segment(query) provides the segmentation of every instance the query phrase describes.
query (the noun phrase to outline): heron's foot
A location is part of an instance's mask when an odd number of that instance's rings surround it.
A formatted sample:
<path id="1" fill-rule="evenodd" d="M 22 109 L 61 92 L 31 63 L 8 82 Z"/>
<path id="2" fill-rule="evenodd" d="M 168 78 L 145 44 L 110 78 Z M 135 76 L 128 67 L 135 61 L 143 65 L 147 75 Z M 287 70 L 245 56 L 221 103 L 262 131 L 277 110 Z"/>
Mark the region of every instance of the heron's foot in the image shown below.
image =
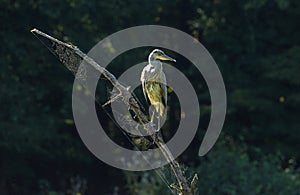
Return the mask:
<path id="1" fill-rule="evenodd" d="M 154 135 L 154 140 L 153 140 L 147 144 L 147 148 L 149 149 L 153 149 L 153 148 L 157 147 L 157 144 L 159 140 L 156 132 Z"/>
<path id="2" fill-rule="evenodd" d="M 155 148 L 155 144 L 156 145 L 154 141 L 150 142 L 149 142 L 146 147 L 148 148 L 146 149 L 151 149 Z"/>

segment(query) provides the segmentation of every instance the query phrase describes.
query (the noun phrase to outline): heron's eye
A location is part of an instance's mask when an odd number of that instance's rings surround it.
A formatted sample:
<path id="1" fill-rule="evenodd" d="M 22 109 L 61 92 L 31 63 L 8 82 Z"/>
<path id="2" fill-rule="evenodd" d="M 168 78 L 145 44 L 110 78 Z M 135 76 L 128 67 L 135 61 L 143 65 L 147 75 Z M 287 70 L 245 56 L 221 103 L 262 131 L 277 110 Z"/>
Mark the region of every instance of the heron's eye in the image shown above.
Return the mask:
<path id="1" fill-rule="evenodd" d="M 155 56 L 155 59 L 159 59 L 159 57 L 163 56 L 159 53 L 158 52 Z"/>

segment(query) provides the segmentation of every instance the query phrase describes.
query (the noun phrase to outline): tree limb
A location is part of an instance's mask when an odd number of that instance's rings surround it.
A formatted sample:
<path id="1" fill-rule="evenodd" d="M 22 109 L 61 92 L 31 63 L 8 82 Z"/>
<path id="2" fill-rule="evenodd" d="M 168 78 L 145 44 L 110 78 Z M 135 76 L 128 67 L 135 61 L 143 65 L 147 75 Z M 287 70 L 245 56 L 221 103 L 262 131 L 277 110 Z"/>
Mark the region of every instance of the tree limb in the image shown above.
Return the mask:
<path id="1" fill-rule="evenodd" d="M 107 70 L 101 66 L 91 58 L 84 53 L 77 47 L 71 44 L 66 43 L 52 37 L 36 29 L 30 30 L 34 35 L 38 37 L 42 37 L 50 41 L 51 45 L 46 45 L 51 52 L 58 57 L 61 62 L 71 71 L 75 74 L 79 71 L 79 65 L 81 62 L 83 60 L 93 67 L 98 71 L 117 89 L 119 93 L 118 97 L 121 97 L 122 101 L 129 109 L 133 111 L 138 118 L 139 122 L 145 124 L 149 122 L 148 117 L 143 111 L 143 109 L 138 102 L 135 96 L 134 97 L 128 88 L 119 83 L 115 76 Z M 179 195 L 193 195 L 195 192 L 196 185 L 198 177 L 195 175 L 191 183 L 189 183 L 180 167 L 178 162 L 174 159 L 173 155 L 167 147 L 160 133 L 156 139 L 155 134 L 149 134 L 166 159 L 169 163 L 173 173 L 178 183 L 177 185 L 173 184 L 170 186 L 177 190 Z M 152 124 L 147 126 L 149 132 L 155 132 L 156 130 Z M 42 41 L 44 44 L 46 43 Z"/>

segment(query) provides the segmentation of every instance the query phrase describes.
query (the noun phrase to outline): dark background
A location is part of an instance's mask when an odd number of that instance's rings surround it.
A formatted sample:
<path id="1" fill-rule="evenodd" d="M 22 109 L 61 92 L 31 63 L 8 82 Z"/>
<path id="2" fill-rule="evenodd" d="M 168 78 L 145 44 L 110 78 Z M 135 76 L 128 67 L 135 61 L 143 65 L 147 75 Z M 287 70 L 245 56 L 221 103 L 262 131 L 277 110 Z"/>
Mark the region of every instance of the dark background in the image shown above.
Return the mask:
<path id="1" fill-rule="evenodd" d="M 196 86 L 202 111 L 198 135 L 184 154 L 179 157 L 179 161 L 186 166 L 188 176 L 197 171 L 199 178 L 198 189 L 201 194 L 300 194 L 299 162 L 300 128 L 299 122 L 300 90 L 300 0 L 227 0 L 177 0 L 171 1 L 155 0 L 151 1 L 115 0 L 106 1 L 92 0 L 55 0 L 51 1 L 41 0 L 0 0 L 1 47 L 0 64 L 0 109 L 0 194 L 45 194 L 49 195 L 70 194 L 170 194 L 170 191 L 156 172 L 133 173 L 116 169 L 105 164 L 92 155 L 84 145 L 76 130 L 72 116 L 71 99 L 73 76 L 29 31 L 33 28 L 37 28 L 55 37 L 79 46 L 82 51 L 87 52 L 101 39 L 119 30 L 138 25 L 156 24 L 177 28 L 197 38 L 209 51 L 219 66 L 225 82 L 227 92 L 228 106 L 226 119 L 222 133 L 215 147 L 204 157 L 197 157 L 197 153 L 209 120 L 210 112 L 210 99 L 206 85 L 200 74 L 194 71 L 192 65 L 187 64 L 180 68 Z M 152 48 L 142 48 L 137 51 L 126 52 L 114 60 L 110 70 L 117 76 L 132 65 L 146 59 Z M 170 93 L 170 106 L 173 110 L 166 125 L 171 128 L 177 125 L 176 115 L 179 112 L 175 94 Z M 118 131 L 109 120 L 106 125 L 108 132 Z M 180 56 L 170 51 L 166 51 L 169 55 L 184 61 Z M 107 93 L 107 88 L 102 87 L 99 92 Z M 163 171 L 168 175 L 169 171 L 165 167 Z M 126 139 L 120 138 L 119 142 L 126 142 Z M 117 139 L 116 134 L 110 134 Z M 172 177 L 167 180 L 172 183 Z"/>

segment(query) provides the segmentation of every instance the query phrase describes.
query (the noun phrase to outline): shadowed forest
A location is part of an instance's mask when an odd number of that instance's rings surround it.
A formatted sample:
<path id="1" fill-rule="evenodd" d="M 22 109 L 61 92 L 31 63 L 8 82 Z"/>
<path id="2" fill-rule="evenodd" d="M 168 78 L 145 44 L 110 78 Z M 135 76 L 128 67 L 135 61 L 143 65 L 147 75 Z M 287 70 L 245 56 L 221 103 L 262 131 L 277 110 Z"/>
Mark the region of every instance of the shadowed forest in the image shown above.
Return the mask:
<path id="1" fill-rule="evenodd" d="M 218 65 L 223 77 L 227 94 L 227 113 L 222 132 L 216 144 L 208 154 L 203 157 L 198 157 L 198 151 L 210 119 L 211 101 L 207 86 L 202 76 L 187 59 L 167 49 L 163 49 L 168 55 L 174 57 L 177 61 L 173 66 L 181 70 L 191 82 L 197 93 L 201 111 L 198 131 L 193 141 L 183 154 L 177 159 L 185 169 L 188 177 L 197 172 L 199 179 L 197 185 L 198 193 L 203 195 L 268 194 L 295 195 L 300 194 L 300 125 L 299 121 L 300 95 L 300 1 L 294 0 L 184 0 L 155 0 L 151 1 L 113 0 L 108 1 L 60 0 L 47 1 L 43 0 L 0 0 L 1 43 L 0 68 L 0 191 L 0 195 L 25 195 L 29 194 L 48 195 L 127 195 L 143 195 L 172 194 L 167 185 L 175 182 L 167 166 L 161 169 L 161 175 L 154 171 L 140 172 L 123 171 L 110 166 L 97 159 L 84 145 L 75 127 L 72 111 L 72 91 L 74 76 L 58 59 L 29 31 L 34 28 L 40 29 L 54 37 L 77 46 L 86 53 L 98 42 L 111 34 L 123 29 L 140 25 L 162 25 L 176 28 L 189 34 L 203 44 L 210 53 Z M 115 75 L 119 76 L 133 65 L 147 60 L 152 47 L 144 47 L 128 51 L 115 58 L 107 68 Z M 168 131 L 177 127 L 181 116 L 179 103 L 175 94 L 169 91 L 168 116 L 163 133 L 167 141 L 176 133 Z M 130 148 L 130 144 L 124 135 L 103 110 L 98 109 L 99 119 L 109 136 L 120 145 Z M 100 103 L 106 103 L 111 86 L 101 78 L 97 92 Z M 134 91 L 145 106 L 141 88 Z"/>

